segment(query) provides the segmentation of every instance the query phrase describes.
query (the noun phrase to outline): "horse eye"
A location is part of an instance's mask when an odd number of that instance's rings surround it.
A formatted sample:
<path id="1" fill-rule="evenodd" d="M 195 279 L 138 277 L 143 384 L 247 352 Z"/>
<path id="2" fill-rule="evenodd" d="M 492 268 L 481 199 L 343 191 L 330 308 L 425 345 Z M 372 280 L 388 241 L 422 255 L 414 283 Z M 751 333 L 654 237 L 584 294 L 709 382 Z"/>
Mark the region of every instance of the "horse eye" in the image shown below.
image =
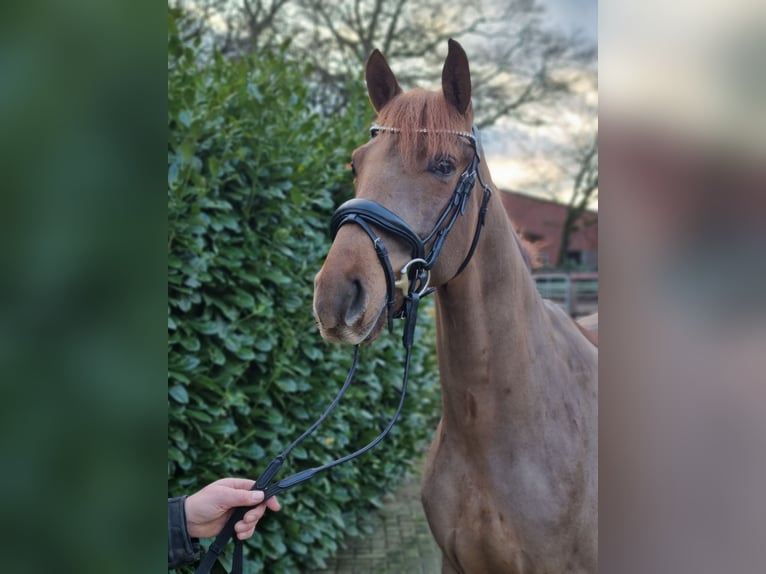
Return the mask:
<path id="1" fill-rule="evenodd" d="M 451 159 L 442 157 L 443 158 L 438 158 L 433 161 L 429 163 L 429 171 L 436 174 L 444 176 L 449 176 L 455 173 L 455 168 L 454 164 Z"/>

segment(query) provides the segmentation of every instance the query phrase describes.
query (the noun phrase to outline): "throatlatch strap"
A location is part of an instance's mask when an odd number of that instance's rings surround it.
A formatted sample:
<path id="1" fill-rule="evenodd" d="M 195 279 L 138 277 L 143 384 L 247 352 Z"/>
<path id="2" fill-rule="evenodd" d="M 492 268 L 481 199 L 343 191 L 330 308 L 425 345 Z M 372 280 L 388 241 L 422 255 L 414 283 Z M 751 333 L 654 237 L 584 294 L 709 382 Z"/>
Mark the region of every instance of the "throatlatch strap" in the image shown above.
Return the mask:
<path id="1" fill-rule="evenodd" d="M 488 209 L 488 204 L 491 197 L 491 190 L 488 186 L 484 186 L 483 182 L 481 182 L 484 187 L 484 194 L 481 205 L 476 230 L 470 247 L 468 253 L 453 277 L 457 277 L 465 268 L 470 261 L 476 249 L 481 232 L 485 222 Z"/>

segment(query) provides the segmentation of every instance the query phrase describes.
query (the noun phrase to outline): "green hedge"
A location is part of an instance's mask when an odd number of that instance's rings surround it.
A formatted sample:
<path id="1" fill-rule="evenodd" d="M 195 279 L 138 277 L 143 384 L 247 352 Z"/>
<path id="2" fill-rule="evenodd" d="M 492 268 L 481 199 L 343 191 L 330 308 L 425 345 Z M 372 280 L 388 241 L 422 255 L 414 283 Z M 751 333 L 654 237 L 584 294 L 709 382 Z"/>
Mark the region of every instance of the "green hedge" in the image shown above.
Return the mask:
<path id="1" fill-rule="evenodd" d="M 335 205 L 352 194 L 351 177 L 345 167 L 352 149 L 366 139 L 370 108 L 358 86 L 350 110 L 327 119 L 310 108 L 311 94 L 304 65 L 290 61 L 285 53 L 231 62 L 216 54 L 201 59 L 200 50 L 179 41 L 177 13 L 169 12 L 168 77 L 168 380 L 169 408 L 168 495 L 186 494 L 224 475 L 255 477 L 267 463 L 319 415 L 341 386 L 351 360 L 352 347 L 324 343 L 317 332 L 311 310 L 313 279 L 329 247 L 328 224 Z M 414 351 L 410 392 L 400 423 L 382 444 L 354 462 L 343 465 L 281 496 L 283 511 L 265 518 L 246 548 L 246 572 L 307 572 L 335 553 L 344 537 L 364 529 L 365 517 L 396 484 L 434 428 L 439 404 L 437 373 L 433 350 L 433 327 L 424 312 L 419 329 L 421 340 Z M 298 449 L 279 476 L 331 460 L 365 444 L 382 429 L 396 406 L 401 380 L 403 354 L 399 336 L 386 336 L 362 350 L 358 377 L 337 412 Z"/>

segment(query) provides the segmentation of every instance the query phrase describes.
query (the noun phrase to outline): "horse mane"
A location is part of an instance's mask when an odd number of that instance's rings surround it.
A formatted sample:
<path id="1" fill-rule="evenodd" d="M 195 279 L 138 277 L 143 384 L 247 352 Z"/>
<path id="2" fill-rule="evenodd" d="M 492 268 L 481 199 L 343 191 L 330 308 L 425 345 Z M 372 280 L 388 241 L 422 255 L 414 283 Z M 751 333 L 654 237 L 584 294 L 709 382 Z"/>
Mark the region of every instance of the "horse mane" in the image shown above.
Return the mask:
<path id="1" fill-rule="evenodd" d="M 512 235 L 516 242 L 519 250 L 521 254 L 527 270 L 531 272 L 535 268 L 539 266 L 539 253 L 534 245 L 519 235 L 516 231 L 512 229 Z"/>
<path id="2" fill-rule="evenodd" d="M 394 129 L 394 133 L 388 130 L 380 132 L 380 137 L 396 137 L 402 160 L 406 166 L 411 167 L 425 158 L 434 158 L 440 155 L 459 157 L 463 140 L 456 136 L 455 132 L 471 132 L 472 114 L 470 110 L 465 116 L 461 115 L 454 106 L 448 104 L 442 93 L 430 91 L 420 88 L 416 88 L 408 92 L 396 96 L 381 109 L 376 120 L 379 125 Z"/>

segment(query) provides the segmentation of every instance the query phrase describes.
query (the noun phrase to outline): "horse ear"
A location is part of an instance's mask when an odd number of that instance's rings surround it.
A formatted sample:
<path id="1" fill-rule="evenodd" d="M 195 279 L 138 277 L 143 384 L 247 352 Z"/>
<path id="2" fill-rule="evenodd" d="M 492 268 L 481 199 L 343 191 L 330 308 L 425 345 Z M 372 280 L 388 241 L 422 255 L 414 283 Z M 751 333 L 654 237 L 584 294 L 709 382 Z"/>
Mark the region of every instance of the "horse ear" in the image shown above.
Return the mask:
<path id="1" fill-rule="evenodd" d="M 366 71 L 365 76 L 369 97 L 374 108 L 378 112 L 392 99 L 402 91 L 393 73 L 381 52 L 375 48 L 368 58 L 366 65 Z"/>
<path id="2" fill-rule="evenodd" d="M 448 54 L 443 67 L 442 76 L 442 87 L 444 95 L 447 101 L 453 105 L 461 114 L 465 114 L 471 101 L 471 84 L 470 73 L 467 56 L 461 45 L 455 41 L 449 38 L 448 43 Z"/>

